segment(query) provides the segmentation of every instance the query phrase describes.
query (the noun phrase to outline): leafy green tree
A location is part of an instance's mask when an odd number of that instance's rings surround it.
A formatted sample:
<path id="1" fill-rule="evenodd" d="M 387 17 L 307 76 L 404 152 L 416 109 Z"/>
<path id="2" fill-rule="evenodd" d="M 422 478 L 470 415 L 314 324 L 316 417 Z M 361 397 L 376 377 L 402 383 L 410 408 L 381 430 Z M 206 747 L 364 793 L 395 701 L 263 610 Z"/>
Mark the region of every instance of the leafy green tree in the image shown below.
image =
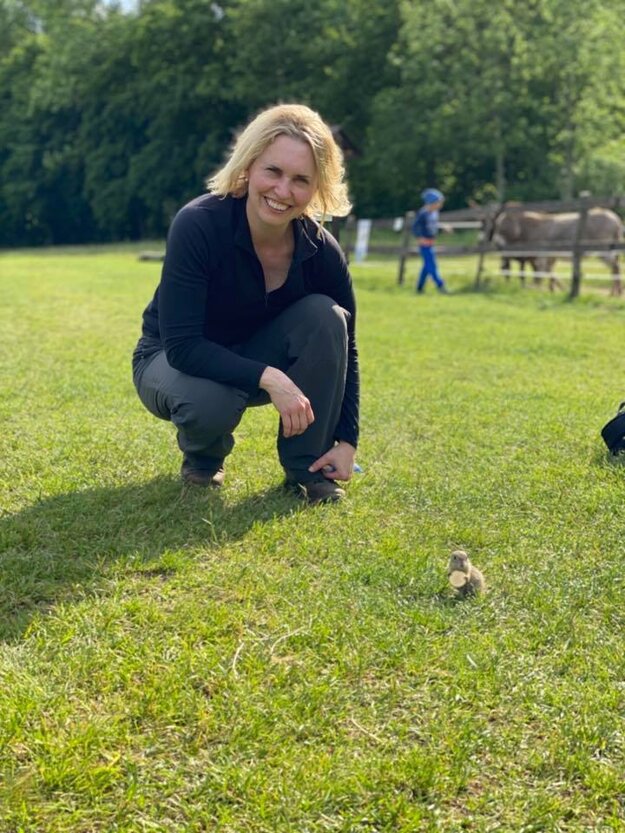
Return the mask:
<path id="1" fill-rule="evenodd" d="M 389 216 L 415 206 L 422 187 L 435 184 L 447 193 L 449 206 L 506 197 L 528 199 L 574 194 L 581 186 L 597 193 L 622 186 L 621 144 L 625 128 L 625 41 L 622 37 L 623 0 L 504 0 L 494 6 L 484 0 L 388 0 L 317 0 L 142 0 L 131 15 L 110 0 L 0 0 L 0 245 L 161 236 L 178 206 L 202 190 L 205 179 L 221 162 L 235 132 L 256 110 L 281 100 L 300 100 L 318 109 L 327 121 L 341 125 L 364 153 L 349 163 L 349 179 L 358 215 Z"/>
<path id="2" fill-rule="evenodd" d="M 72 11 L 57 19 L 44 4 L 37 7 L 41 22 L 29 88 L 24 87 L 23 111 L 28 113 L 27 123 L 37 130 L 40 173 L 35 177 L 43 186 L 50 210 L 37 209 L 42 239 L 57 243 L 82 239 L 114 239 L 163 234 L 176 208 L 187 198 L 202 190 L 204 177 L 217 165 L 230 136 L 231 125 L 241 118 L 240 106 L 231 101 L 223 55 L 229 41 L 218 16 L 201 0 L 164 0 L 147 4 L 141 14 L 129 16 L 114 10 L 101 14 L 87 2 L 72 4 Z"/>
<path id="3" fill-rule="evenodd" d="M 202 0 L 179 0 L 175 2 L 151 2 L 135 20 L 130 54 L 135 81 L 132 86 L 134 107 L 142 137 L 140 144 L 130 156 L 127 183 L 130 192 L 149 209 L 146 228 L 149 233 L 161 233 L 167 226 L 176 207 L 202 190 L 207 176 L 221 163 L 224 151 L 231 139 L 233 129 L 243 117 L 245 109 L 237 99 L 228 70 L 228 59 L 233 49 L 233 40 L 225 13 L 225 5 L 208 4 Z"/>
<path id="4" fill-rule="evenodd" d="M 0 115 L 0 213 L 3 218 L 0 240 L 10 243 L 36 243 L 75 242 L 91 238 L 97 234 L 83 191 L 83 161 L 76 148 L 75 135 L 80 116 L 75 99 L 75 89 L 81 76 L 80 68 L 68 61 L 68 54 L 80 54 L 77 31 L 98 19 L 93 4 L 80 4 L 35 2 L 24 6 L 23 21 L 25 33 L 0 62 L 0 93 L 3 103 Z"/>
<path id="5" fill-rule="evenodd" d="M 0 5 L 0 58 L 8 55 L 9 51 L 27 35 L 32 33 L 36 26 L 36 21 L 25 5 L 19 0 L 1 0 Z"/>
<path id="6" fill-rule="evenodd" d="M 468 199 L 541 198 L 572 195 L 576 173 L 583 171 L 587 183 L 591 170 L 586 163 L 599 147 L 623 134 L 625 101 L 624 40 L 622 36 L 623 0 L 530 0 L 525 5 L 506 0 L 494 6 L 484 0 L 444 0 L 426 8 L 421 2 L 402 5 L 402 28 L 391 58 L 398 71 L 399 85 L 383 89 L 375 99 L 368 134 L 362 177 L 358 179 L 358 201 L 370 212 L 409 208 L 423 184 L 437 184 L 450 195 L 449 206 L 465 204 Z"/>
<path id="7" fill-rule="evenodd" d="M 527 127 L 534 108 L 527 95 L 527 81 L 531 59 L 527 31 L 532 11 L 510 0 L 505 0 L 495 6 L 485 0 L 458 0 L 438 4 L 427 12 L 422 4 L 402 5 L 403 23 L 399 39 L 391 57 L 400 75 L 400 90 L 385 89 L 375 106 L 368 146 L 393 147 L 398 139 L 403 173 L 399 193 L 404 201 L 408 195 L 407 175 L 412 178 L 414 192 L 427 183 L 437 183 L 450 195 L 452 204 L 474 194 L 484 179 L 493 183 L 495 195 L 503 199 L 506 189 L 508 160 L 514 148 L 527 139 Z M 400 180 L 393 178 L 387 187 L 395 189 Z"/>
<path id="8" fill-rule="evenodd" d="M 334 13 L 332 24 L 323 35 L 333 45 L 330 60 L 325 62 L 322 78 L 316 73 L 311 80 L 316 93 L 315 100 L 326 118 L 340 124 L 357 145 L 362 144 L 371 115 L 372 102 L 379 91 L 387 87 L 393 87 L 397 81 L 397 71 L 388 59 L 389 54 L 397 39 L 401 19 L 398 0 L 387 0 L 383 4 L 376 0 L 345 0 L 339 3 L 333 2 L 328 10 L 328 16 Z"/>
<path id="9" fill-rule="evenodd" d="M 363 144 L 376 93 L 397 80 L 397 70 L 388 60 L 388 54 L 396 39 L 400 20 L 398 0 L 388 0 L 384 5 L 374 0 L 324 0 L 311 4 L 305 0 L 236 0 L 227 12 L 236 46 L 229 57 L 233 92 L 246 106 L 245 119 L 260 108 L 279 101 L 301 101 L 317 109 L 326 121 L 341 126 L 357 147 Z M 358 161 L 350 162 L 350 183 L 354 194 L 368 190 L 376 172 Z"/>
<path id="10" fill-rule="evenodd" d="M 585 167 L 587 177 L 589 170 L 586 162 L 594 153 L 596 148 L 620 137 L 625 130 L 625 39 L 623 35 L 623 15 L 625 7 L 621 0 L 545 0 L 541 4 L 541 13 L 534 28 L 534 47 L 541 59 L 540 71 L 549 84 L 549 97 L 543 102 L 542 117 L 549 125 L 548 160 L 557 172 L 559 190 L 564 198 L 571 198 L 577 190 L 576 176 Z M 586 185 L 593 184 L 586 178 Z"/>

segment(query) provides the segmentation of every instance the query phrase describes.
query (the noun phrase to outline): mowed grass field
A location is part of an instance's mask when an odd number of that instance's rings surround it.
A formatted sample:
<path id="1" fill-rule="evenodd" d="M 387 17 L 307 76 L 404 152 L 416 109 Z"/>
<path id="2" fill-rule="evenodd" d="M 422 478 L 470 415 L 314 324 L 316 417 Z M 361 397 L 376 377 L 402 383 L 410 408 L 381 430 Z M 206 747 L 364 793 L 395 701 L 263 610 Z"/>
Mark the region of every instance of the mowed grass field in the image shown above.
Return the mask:
<path id="1" fill-rule="evenodd" d="M 404 288 L 395 285 L 396 263 L 370 262 L 354 267 L 362 375 L 362 474 L 353 477 L 345 504 L 309 509 L 282 491 L 275 446 L 276 414 L 270 406 L 245 416 L 221 493 L 183 492 L 178 479 L 180 460 L 172 427 L 143 411 L 130 381 L 130 359 L 144 308 L 158 282 L 159 264 L 137 262 L 133 247 L 0 254 L 0 271 L 0 821 L 1 833 L 174 832 L 273 833 L 454 831 L 625 831 L 625 574 L 625 466 L 608 458 L 598 432 L 625 396 L 623 302 L 592 293 L 571 305 L 560 295 L 493 282 L 482 294 L 469 291 L 475 264 L 445 261 L 455 294 L 414 296 L 415 260 Z M 463 546 L 485 574 L 490 591 L 479 599 L 456 601 L 444 575 L 449 552 Z"/>

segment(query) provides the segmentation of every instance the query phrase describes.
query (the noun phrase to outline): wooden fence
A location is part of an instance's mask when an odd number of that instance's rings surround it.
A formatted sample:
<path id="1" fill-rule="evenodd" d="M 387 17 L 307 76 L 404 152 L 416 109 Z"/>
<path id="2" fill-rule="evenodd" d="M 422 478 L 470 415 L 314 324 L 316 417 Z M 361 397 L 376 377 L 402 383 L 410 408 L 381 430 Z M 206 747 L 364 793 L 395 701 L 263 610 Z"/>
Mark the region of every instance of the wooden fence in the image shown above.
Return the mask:
<path id="1" fill-rule="evenodd" d="M 625 251 L 625 243 L 615 243 L 585 240 L 584 233 L 588 212 L 595 207 L 603 207 L 617 211 L 625 209 L 625 197 L 599 198 L 583 196 L 576 200 L 568 201 L 548 201 L 504 205 L 506 211 L 536 210 L 549 213 L 560 212 L 576 212 L 580 215 L 575 234 L 569 246 L 565 243 L 555 248 L 552 242 L 546 241 L 509 245 L 503 250 L 491 241 L 495 219 L 503 208 L 498 204 L 441 212 L 440 225 L 455 229 L 480 229 L 480 239 L 477 244 L 468 246 L 437 246 L 437 256 L 478 255 L 478 260 L 475 281 L 476 288 L 481 285 L 485 256 L 489 253 L 496 253 L 505 259 L 560 257 L 572 258 L 572 271 L 570 297 L 578 297 L 581 285 L 581 260 L 584 255 Z M 368 246 L 368 253 L 396 255 L 399 259 L 398 284 L 404 284 L 406 265 L 411 257 L 419 256 L 419 248 L 415 243 L 411 230 L 415 212 L 407 212 L 403 218 L 371 220 L 371 230 L 397 230 L 401 224 L 399 240 L 394 244 L 372 244 Z M 348 258 L 355 252 L 356 217 L 350 217 L 340 231 L 342 246 Z"/>

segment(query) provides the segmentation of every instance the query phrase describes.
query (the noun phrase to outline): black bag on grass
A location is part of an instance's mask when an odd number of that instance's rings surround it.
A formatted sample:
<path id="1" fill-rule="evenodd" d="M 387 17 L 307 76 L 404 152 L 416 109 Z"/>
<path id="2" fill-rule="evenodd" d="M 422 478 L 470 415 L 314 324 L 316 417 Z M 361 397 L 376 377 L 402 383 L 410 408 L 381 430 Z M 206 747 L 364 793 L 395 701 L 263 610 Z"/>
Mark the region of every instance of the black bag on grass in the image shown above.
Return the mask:
<path id="1" fill-rule="evenodd" d="M 621 452 L 625 451 L 625 402 L 622 402 L 619 406 L 618 412 L 616 416 L 604 425 L 601 431 L 601 435 L 612 455 L 617 455 Z"/>

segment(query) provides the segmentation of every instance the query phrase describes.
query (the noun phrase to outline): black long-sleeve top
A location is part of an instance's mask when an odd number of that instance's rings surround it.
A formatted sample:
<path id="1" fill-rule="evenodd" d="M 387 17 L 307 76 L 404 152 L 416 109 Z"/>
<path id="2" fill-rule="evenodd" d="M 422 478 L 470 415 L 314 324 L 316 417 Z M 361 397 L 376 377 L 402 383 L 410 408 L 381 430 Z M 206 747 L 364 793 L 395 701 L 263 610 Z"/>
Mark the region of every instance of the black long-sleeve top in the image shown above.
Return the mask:
<path id="1" fill-rule="evenodd" d="M 246 341 L 287 307 L 306 295 L 317 293 L 328 295 L 348 312 L 348 364 L 344 399 L 335 438 L 357 446 L 359 427 L 359 377 L 355 330 L 356 309 L 351 279 L 343 253 L 334 238 L 314 221 L 306 218 L 293 221 L 294 253 L 285 283 L 278 289 L 267 294 L 262 266 L 254 250 L 246 214 L 246 198 L 203 195 L 184 206 L 173 220 L 168 235 L 165 259 L 160 283 L 143 316 L 143 336 L 160 341 L 170 365 L 181 372 L 237 387 L 253 394 L 257 392 L 265 364 L 241 356 L 231 348 Z"/>

